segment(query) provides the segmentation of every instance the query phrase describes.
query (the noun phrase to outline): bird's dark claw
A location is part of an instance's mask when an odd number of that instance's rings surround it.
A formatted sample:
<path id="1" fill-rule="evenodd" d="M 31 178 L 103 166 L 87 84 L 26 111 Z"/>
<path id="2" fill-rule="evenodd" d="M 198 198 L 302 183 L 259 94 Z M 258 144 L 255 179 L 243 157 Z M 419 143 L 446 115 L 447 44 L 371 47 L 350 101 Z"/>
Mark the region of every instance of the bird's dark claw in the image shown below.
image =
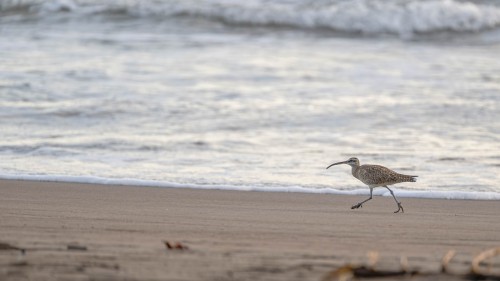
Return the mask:
<path id="1" fill-rule="evenodd" d="M 403 214 L 404 212 L 404 210 L 401 204 L 402 203 L 398 203 L 398 210 L 397 210 L 393 213 L 397 213 L 401 210 Z"/>
<path id="2" fill-rule="evenodd" d="M 352 206 L 351 209 L 355 209 L 362 208 L 362 204 L 360 203 L 357 204 Z"/>

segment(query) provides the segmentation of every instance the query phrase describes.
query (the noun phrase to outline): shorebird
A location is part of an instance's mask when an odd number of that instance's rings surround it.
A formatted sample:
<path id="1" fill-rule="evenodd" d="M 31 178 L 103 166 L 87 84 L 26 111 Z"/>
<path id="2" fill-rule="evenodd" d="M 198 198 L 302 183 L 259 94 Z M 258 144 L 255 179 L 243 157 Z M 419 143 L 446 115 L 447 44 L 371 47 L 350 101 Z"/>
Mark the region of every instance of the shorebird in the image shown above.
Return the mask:
<path id="1" fill-rule="evenodd" d="M 401 210 L 404 214 L 404 210 L 400 202 L 398 201 L 393 192 L 388 186 L 398 183 L 405 182 L 415 182 L 417 176 L 415 176 L 400 174 L 383 166 L 377 165 L 369 165 L 367 164 L 361 165 L 357 157 L 353 157 L 348 160 L 331 164 L 325 169 L 327 169 L 335 165 L 344 164 L 350 165 L 352 169 L 352 175 L 370 188 L 370 197 L 367 199 L 359 203 L 352 206 L 351 209 L 356 209 L 361 207 L 366 202 L 372 199 L 372 195 L 374 187 L 384 187 L 388 189 L 393 197 L 397 204 L 398 208 L 394 213 L 397 213 Z"/>

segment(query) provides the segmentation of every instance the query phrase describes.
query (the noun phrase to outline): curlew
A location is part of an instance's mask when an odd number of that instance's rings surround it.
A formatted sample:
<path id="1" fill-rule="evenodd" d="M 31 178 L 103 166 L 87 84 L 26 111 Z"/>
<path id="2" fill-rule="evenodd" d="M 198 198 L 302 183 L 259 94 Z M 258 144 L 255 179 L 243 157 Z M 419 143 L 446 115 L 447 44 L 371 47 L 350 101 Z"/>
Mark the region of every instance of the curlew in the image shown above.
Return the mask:
<path id="1" fill-rule="evenodd" d="M 351 209 L 356 209 L 361 207 L 366 202 L 372 199 L 372 195 L 374 187 L 384 187 L 388 189 L 393 197 L 397 204 L 398 208 L 394 213 L 397 213 L 401 210 L 404 214 L 404 210 L 400 202 L 398 201 L 393 192 L 388 186 L 398 183 L 405 182 L 415 182 L 417 176 L 406 175 L 400 174 L 383 166 L 377 165 L 367 165 L 369 164 L 360 165 L 359 161 L 355 156 L 346 161 L 338 162 L 330 165 L 325 169 L 327 169 L 335 165 L 343 164 L 347 164 L 351 166 L 353 176 L 370 187 L 370 197 L 367 199 L 359 203 L 352 206 Z"/>

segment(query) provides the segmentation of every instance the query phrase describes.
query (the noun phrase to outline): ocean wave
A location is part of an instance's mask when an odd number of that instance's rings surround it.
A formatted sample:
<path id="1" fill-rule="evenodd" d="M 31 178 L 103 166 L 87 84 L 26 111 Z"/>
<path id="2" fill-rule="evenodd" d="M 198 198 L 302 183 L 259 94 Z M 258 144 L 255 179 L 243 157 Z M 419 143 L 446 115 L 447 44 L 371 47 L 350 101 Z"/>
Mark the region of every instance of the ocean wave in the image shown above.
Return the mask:
<path id="1" fill-rule="evenodd" d="M 106 1 L 84 0 L 53 0 L 49 1 L 31 0 L 5 0 L 0 3 L 0 10 L 3 14 L 10 12 L 24 13 L 25 16 L 50 17 L 55 13 L 59 13 L 89 16 L 93 14 L 114 14 L 121 13 L 136 17 L 166 19 L 174 17 L 186 17 L 203 18 L 220 22 L 229 25 L 244 25 L 266 27 L 282 26 L 312 30 L 318 29 L 360 34 L 393 34 L 403 37 L 410 37 L 415 35 L 449 31 L 454 32 L 479 32 L 500 27 L 500 7 L 485 3 L 444 0 L 377 1 L 373 0 L 335 1 L 312 1 L 306 0 L 284 1 L 270 1 L 258 0 L 241 2 L 222 0 L 203 1 L 113 0 Z"/>
<path id="2" fill-rule="evenodd" d="M 219 185 L 201 184 L 179 183 L 151 180 L 124 178 L 107 178 L 92 176 L 43 175 L 19 174 L 1 174 L 0 179 L 7 180 L 20 180 L 77 183 L 92 184 L 152 187 L 167 188 L 184 188 L 193 189 L 216 190 L 250 191 L 263 192 L 281 192 L 304 193 L 321 194 L 344 195 L 358 195 L 369 196 L 369 189 L 342 190 L 331 188 L 315 188 L 299 186 L 271 186 L 257 185 L 253 186 L 233 185 Z M 407 198 L 451 199 L 460 200 L 500 200 L 500 193 L 494 192 L 441 191 L 437 190 L 405 190 L 392 188 L 398 197 Z M 384 189 L 375 189 L 372 195 L 391 197 L 390 192 Z"/>

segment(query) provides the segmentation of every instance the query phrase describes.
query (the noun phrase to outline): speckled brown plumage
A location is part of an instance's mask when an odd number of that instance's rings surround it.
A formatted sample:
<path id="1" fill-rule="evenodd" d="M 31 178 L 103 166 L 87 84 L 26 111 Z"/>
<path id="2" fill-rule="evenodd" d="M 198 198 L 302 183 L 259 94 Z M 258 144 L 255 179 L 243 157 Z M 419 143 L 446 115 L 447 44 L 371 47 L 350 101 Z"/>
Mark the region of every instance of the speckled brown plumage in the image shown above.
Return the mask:
<path id="1" fill-rule="evenodd" d="M 371 165 L 365 164 L 357 167 L 353 167 L 352 172 L 353 176 L 369 186 L 375 187 L 380 186 L 390 185 L 403 182 L 416 182 L 415 176 L 400 174 L 387 168 L 383 166 L 377 165 Z"/>

